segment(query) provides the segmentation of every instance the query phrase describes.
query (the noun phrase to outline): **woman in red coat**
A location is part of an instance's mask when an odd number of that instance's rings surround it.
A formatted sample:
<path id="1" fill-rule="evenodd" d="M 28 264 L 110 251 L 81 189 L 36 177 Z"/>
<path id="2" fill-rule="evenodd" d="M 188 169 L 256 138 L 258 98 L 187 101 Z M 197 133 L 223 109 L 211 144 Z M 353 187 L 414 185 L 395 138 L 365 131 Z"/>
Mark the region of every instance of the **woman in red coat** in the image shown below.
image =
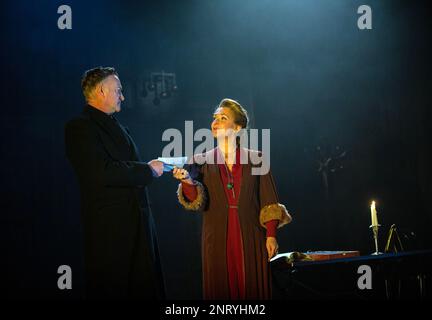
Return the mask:
<path id="1" fill-rule="evenodd" d="M 177 194 L 180 203 L 188 210 L 203 212 L 202 249 L 203 285 L 204 299 L 271 299 L 271 279 L 269 261 L 277 252 L 276 229 L 290 222 L 291 218 L 284 205 L 279 203 L 274 182 L 270 171 L 262 175 L 252 175 L 253 166 L 250 158 L 259 156 L 259 152 L 241 148 L 233 136 L 243 128 L 247 128 L 248 118 L 246 110 L 236 101 L 229 99 L 223 99 L 215 111 L 211 126 L 212 132 L 218 142 L 217 148 L 200 155 L 195 155 L 193 163 L 185 169 L 174 168 L 173 176 L 181 181 Z M 245 164 L 239 159 L 248 159 Z"/>

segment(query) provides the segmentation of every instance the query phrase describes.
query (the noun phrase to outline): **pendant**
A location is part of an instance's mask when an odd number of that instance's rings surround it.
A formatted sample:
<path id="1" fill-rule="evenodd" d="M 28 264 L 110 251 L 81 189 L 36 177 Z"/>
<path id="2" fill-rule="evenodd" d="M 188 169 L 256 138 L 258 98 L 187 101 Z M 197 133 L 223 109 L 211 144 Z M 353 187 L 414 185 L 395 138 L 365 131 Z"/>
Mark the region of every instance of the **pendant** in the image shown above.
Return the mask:
<path id="1" fill-rule="evenodd" d="M 230 191 L 233 187 L 233 184 L 232 183 L 229 183 L 228 182 L 227 187 Z"/>

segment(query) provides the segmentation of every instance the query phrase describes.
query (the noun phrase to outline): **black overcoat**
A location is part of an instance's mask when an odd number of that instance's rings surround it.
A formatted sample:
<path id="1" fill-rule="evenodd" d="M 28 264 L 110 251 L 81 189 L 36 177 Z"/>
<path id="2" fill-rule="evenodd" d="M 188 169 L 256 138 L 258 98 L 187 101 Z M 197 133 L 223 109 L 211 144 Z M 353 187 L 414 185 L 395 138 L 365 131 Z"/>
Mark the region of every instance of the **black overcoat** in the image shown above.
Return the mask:
<path id="1" fill-rule="evenodd" d="M 65 138 L 66 154 L 77 176 L 81 195 L 81 215 L 84 233 L 84 257 L 86 276 L 86 293 L 88 298 L 134 298 L 163 299 L 165 295 L 154 222 L 148 200 L 146 186 L 153 180 L 152 171 L 147 163 L 140 161 L 138 150 L 127 129 L 114 118 L 87 104 L 80 116 L 69 121 L 65 127 Z"/>

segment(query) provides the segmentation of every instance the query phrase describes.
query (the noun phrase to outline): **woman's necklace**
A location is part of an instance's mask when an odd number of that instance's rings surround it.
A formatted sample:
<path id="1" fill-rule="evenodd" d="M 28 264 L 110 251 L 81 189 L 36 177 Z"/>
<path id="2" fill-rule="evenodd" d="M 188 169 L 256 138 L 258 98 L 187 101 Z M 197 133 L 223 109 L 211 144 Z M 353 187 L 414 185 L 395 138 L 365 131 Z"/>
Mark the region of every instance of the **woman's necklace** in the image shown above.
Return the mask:
<path id="1" fill-rule="evenodd" d="M 227 189 L 230 190 L 232 190 L 233 196 L 233 198 L 235 198 L 234 181 L 234 179 L 230 171 L 227 166 L 226 162 L 224 160 L 224 165 L 226 172 L 228 181 L 227 185 Z"/>

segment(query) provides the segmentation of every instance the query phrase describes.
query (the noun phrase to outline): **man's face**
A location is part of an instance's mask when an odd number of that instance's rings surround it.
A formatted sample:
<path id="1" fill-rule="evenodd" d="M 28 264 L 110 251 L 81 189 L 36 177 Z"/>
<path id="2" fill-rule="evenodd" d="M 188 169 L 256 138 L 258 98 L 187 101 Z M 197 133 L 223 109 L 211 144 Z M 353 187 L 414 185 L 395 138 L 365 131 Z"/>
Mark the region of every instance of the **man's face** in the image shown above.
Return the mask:
<path id="1" fill-rule="evenodd" d="M 102 88 L 104 95 L 104 102 L 105 108 L 106 113 L 111 114 L 116 112 L 120 112 L 121 108 L 121 102 L 124 101 L 124 97 L 122 93 L 122 86 L 120 81 L 118 77 L 114 75 L 112 75 L 104 79 L 102 84 Z"/>

